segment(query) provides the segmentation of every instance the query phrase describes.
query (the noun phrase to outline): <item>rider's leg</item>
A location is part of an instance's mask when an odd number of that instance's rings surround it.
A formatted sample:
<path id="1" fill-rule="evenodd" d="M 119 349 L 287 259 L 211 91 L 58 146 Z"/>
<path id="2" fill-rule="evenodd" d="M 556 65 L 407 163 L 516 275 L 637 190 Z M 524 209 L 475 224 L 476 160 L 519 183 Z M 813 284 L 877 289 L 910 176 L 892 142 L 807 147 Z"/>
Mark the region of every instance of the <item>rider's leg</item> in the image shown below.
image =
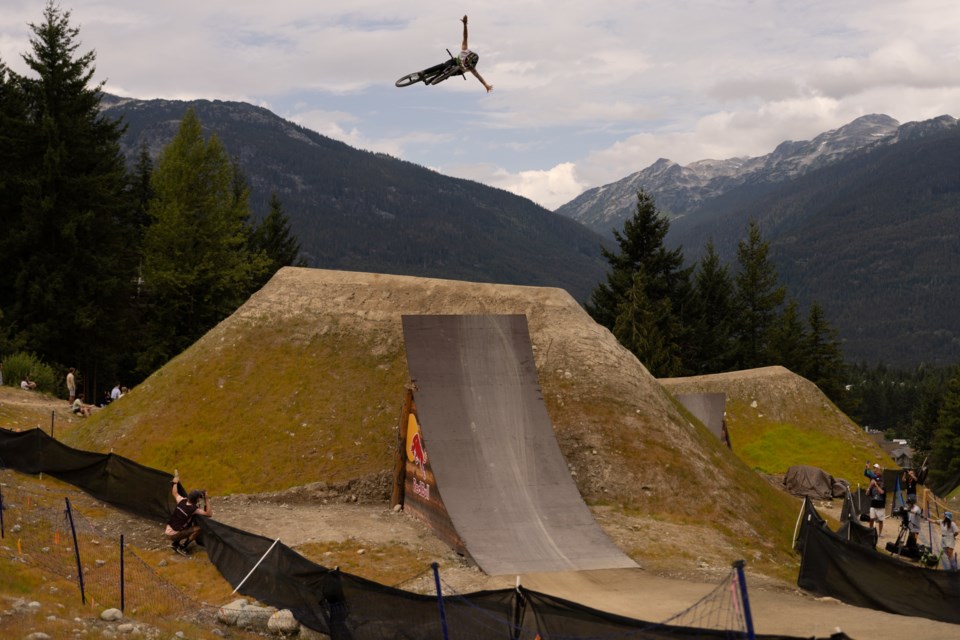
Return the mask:
<path id="1" fill-rule="evenodd" d="M 448 62 L 444 62 L 424 70 L 422 73 L 425 76 L 429 76 L 440 72 L 447 66 Z"/>

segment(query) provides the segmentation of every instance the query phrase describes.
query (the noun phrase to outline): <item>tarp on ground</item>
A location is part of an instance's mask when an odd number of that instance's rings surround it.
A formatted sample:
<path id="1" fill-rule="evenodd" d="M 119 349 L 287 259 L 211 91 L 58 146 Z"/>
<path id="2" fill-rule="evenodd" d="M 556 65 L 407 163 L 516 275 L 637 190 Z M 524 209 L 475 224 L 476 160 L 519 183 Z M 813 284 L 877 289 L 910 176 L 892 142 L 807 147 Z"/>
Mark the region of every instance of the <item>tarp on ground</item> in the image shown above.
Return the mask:
<path id="1" fill-rule="evenodd" d="M 805 465 L 795 465 L 788 469 L 783 481 L 787 491 L 793 495 L 815 499 L 827 500 L 836 497 L 842 497 L 846 489 L 845 481 L 835 481 L 832 475 L 816 467 Z"/>
<path id="2" fill-rule="evenodd" d="M 804 518 L 803 542 L 798 546 L 802 551 L 798 586 L 819 595 L 833 597 L 846 603 L 902 615 L 927 618 L 960 625 L 960 574 L 930 569 L 903 561 L 864 545 L 848 542 L 827 528 L 821 519 L 818 525 L 816 517 Z"/>

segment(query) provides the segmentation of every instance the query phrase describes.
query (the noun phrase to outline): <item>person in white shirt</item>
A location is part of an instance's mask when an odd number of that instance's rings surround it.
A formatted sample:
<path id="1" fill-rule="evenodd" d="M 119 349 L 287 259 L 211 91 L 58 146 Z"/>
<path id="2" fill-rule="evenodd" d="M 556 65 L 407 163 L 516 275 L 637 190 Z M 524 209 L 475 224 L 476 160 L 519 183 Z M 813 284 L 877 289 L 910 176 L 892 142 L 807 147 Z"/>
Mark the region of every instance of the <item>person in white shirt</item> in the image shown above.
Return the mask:
<path id="1" fill-rule="evenodd" d="M 949 511 L 945 511 L 943 519 L 940 524 L 941 532 L 941 545 L 951 571 L 958 571 L 958 562 L 955 550 L 955 544 L 957 535 L 960 531 L 957 524 L 953 520 L 953 514 Z"/>

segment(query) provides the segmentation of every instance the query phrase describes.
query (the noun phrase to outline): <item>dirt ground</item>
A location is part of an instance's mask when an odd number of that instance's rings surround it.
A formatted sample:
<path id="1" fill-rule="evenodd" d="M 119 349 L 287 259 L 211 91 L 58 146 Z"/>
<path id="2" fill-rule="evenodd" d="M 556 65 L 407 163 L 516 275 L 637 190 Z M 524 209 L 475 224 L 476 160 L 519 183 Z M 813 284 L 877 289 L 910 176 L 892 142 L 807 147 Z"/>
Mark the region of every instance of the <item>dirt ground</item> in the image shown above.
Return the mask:
<path id="1" fill-rule="evenodd" d="M 729 571 L 729 565 L 671 554 L 671 538 L 710 535 L 692 527 L 670 526 L 640 518 L 630 521 L 615 520 L 604 508 L 593 509 L 596 518 L 621 549 L 644 543 L 662 545 L 665 551 L 636 569 L 629 569 L 509 576 L 486 576 L 466 559 L 458 556 L 435 537 L 419 519 L 392 508 L 387 502 L 370 500 L 367 496 L 331 493 L 327 499 L 303 499 L 304 491 L 291 490 L 282 494 L 211 496 L 216 520 L 280 541 L 291 547 L 312 543 L 353 541 L 357 546 L 404 547 L 443 563 L 443 583 L 460 593 L 513 586 L 518 581 L 531 589 L 569 599 L 594 608 L 649 621 L 662 621 L 690 606 L 713 589 Z M 815 598 L 793 585 L 751 573 L 747 557 L 747 581 L 755 629 L 760 634 L 784 634 L 801 637 L 827 637 L 839 629 L 855 639 L 891 640 L 957 637 L 958 626 L 917 618 L 910 618 L 846 605 L 830 598 Z M 0 408 L 16 428 L 49 427 L 50 406 L 58 413 L 58 424 L 70 428 L 80 423 L 75 417 L 72 421 L 64 401 L 53 402 L 35 394 L 4 388 Z M 101 524 L 108 528 L 122 529 L 130 544 L 143 548 L 158 548 L 163 544 L 155 523 L 118 513 Z M 412 591 L 431 592 L 433 578 L 426 572 L 399 586 Z M 727 557 L 736 558 L 736 549 L 720 550 Z"/>
<path id="2" fill-rule="evenodd" d="M 211 497 L 215 519 L 294 547 L 305 544 L 351 541 L 359 547 L 403 546 L 441 562 L 444 587 L 460 593 L 513 587 L 518 581 L 530 589 L 553 595 L 616 614 L 651 621 L 663 621 L 680 612 L 711 592 L 729 571 L 729 567 L 689 567 L 679 563 L 672 568 L 670 557 L 653 567 L 539 574 L 486 576 L 467 559 L 459 557 L 431 533 L 419 519 L 381 503 L 353 502 L 350 495 L 324 504 L 296 503 L 273 494 L 261 496 L 243 495 Z M 958 625 L 896 615 L 847 605 L 831 598 L 817 598 L 792 585 L 751 573 L 747 567 L 747 585 L 756 633 L 826 638 L 840 629 L 854 639 L 894 640 L 956 637 Z M 131 543 L 148 548 L 164 546 L 154 523 L 122 515 L 112 526 L 123 526 Z M 422 593 L 433 593 L 433 575 L 426 571 L 409 581 L 394 586 Z"/>
<path id="3" fill-rule="evenodd" d="M 665 570 L 669 563 L 665 563 L 655 570 L 646 568 L 506 576 L 486 576 L 464 559 L 443 570 L 443 582 L 462 593 L 478 590 L 512 587 L 517 581 L 531 589 L 572 600 L 594 608 L 649 621 L 662 621 L 680 612 L 710 592 L 728 572 L 729 567 L 708 570 L 686 569 Z M 310 542 L 356 540 L 362 544 L 377 545 L 389 544 L 413 546 L 436 558 L 451 558 L 456 555 L 434 536 L 419 519 L 381 504 L 334 503 L 325 505 L 292 504 L 263 501 L 253 496 L 231 496 L 215 500 L 214 507 L 217 520 L 272 538 L 279 538 L 290 547 Z M 958 626 L 917 618 L 910 618 L 847 605 L 830 598 L 816 598 L 791 585 L 753 575 L 747 570 L 747 581 L 755 628 L 758 633 L 827 637 L 838 629 L 856 639 L 891 640 L 955 637 Z M 431 580 L 426 576 L 400 587 L 425 592 L 432 589 Z"/>

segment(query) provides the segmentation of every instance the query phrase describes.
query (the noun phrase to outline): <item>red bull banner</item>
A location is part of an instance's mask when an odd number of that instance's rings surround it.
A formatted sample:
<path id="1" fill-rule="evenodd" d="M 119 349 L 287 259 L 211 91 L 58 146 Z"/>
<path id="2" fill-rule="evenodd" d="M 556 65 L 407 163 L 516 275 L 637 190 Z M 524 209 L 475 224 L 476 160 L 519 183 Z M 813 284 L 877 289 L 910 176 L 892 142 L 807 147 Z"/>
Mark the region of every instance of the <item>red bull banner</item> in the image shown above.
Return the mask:
<path id="1" fill-rule="evenodd" d="M 465 545 L 455 530 L 436 484 L 436 480 L 430 465 L 428 445 L 416 413 L 415 403 L 411 403 L 409 412 L 401 418 L 401 437 L 404 444 L 403 451 L 404 458 L 403 503 L 404 510 L 424 520 L 434 531 L 436 535 L 453 548 L 462 553 L 466 553 Z"/>

